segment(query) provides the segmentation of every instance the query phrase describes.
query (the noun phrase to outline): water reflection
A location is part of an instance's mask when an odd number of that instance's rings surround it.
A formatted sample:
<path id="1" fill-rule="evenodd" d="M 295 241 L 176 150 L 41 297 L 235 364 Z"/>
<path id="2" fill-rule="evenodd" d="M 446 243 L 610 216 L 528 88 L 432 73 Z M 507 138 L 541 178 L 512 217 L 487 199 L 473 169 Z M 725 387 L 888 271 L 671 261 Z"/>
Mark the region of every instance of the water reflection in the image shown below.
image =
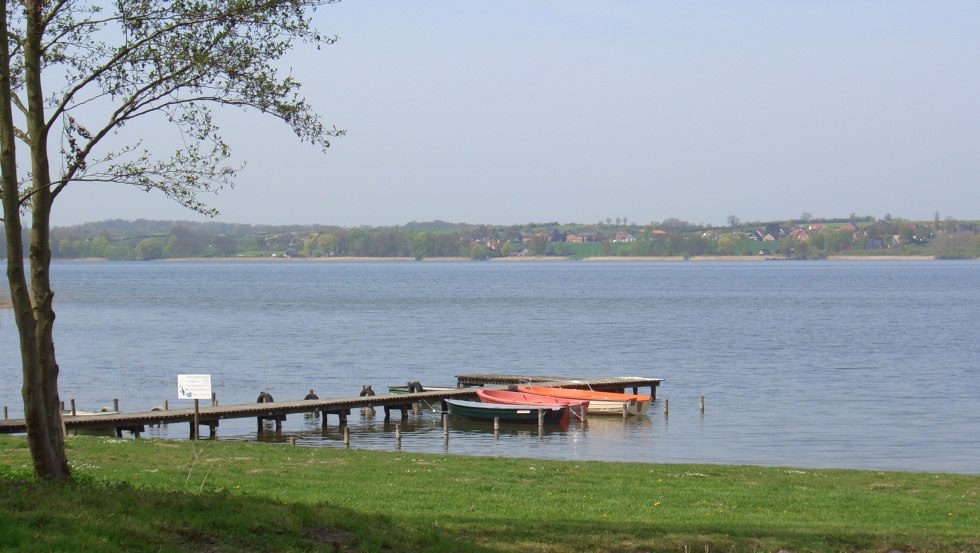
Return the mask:
<path id="1" fill-rule="evenodd" d="M 411 412 L 408 418 L 385 421 L 380 410 L 353 411 L 346 425 L 332 415 L 325 421 L 311 414 L 291 416 L 284 428 L 277 431 L 271 422 L 265 423 L 262 431 L 233 431 L 230 424 L 223 431 L 219 428 L 219 439 L 233 441 L 251 441 L 276 444 L 287 444 L 294 440 L 297 446 L 410 451 L 415 452 L 517 457 L 623 459 L 624 443 L 642 451 L 655 446 L 659 423 L 645 415 L 630 418 L 593 416 L 583 420 L 573 420 L 567 426 L 503 423 L 495 430 L 493 423 L 449 416 L 445 431 L 440 413 L 423 409 Z M 183 437 L 186 431 L 181 424 L 172 429 L 160 428 L 157 432 L 175 434 L 168 437 Z M 236 421 L 239 429 L 243 426 L 242 421 Z"/>

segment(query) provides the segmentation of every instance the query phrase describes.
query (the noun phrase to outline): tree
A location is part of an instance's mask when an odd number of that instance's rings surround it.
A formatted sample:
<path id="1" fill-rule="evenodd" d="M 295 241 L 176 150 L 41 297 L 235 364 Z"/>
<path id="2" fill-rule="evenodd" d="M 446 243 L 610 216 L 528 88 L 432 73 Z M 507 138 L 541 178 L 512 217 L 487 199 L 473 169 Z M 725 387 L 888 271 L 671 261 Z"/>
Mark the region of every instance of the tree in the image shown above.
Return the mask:
<path id="1" fill-rule="evenodd" d="M 198 197 L 231 186 L 238 169 L 229 164 L 230 153 L 213 118 L 213 108 L 228 107 L 258 111 L 285 122 L 300 139 L 324 148 L 343 131 L 326 127 L 299 93 L 299 83 L 275 68 L 297 41 L 319 46 L 336 40 L 319 34 L 311 22 L 311 11 L 334 0 L 121 0 L 112 3 L 63 0 L 0 1 L 0 28 L 7 40 L 0 41 L 0 179 L 7 250 L 7 276 L 20 342 L 25 418 L 35 477 L 63 482 L 71 479 L 62 436 L 53 332 L 55 316 L 50 278 L 50 216 L 54 202 L 66 188 L 77 183 L 121 183 L 159 192 L 196 212 L 215 215 Z M 159 145 L 143 146 L 136 121 L 161 121 L 175 130 L 174 152 L 167 157 Z M 31 277 L 25 273 L 23 210 L 30 213 L 28 257 Z M 19 176 L 17 139 L 25 146 L 25 178 Z M 60 150 L 50 151 L 49 139 L 56 135 Z"/>
<path id="2" fill-rule="evenodd" d="M 534 256 L 540 256 L 545 255 L 547 246 L 547 239 L 540 234 L 536 234 L 528 240 L 528 254 Z"/>
<path id="3" fill-rule="evenodd" d="M 163 238 L 158 237 L 152 237 L 140 241 L 136 246 L 136 260 L 152 260 L 162 258 L 165 245 Z"/>
<path id="4" fill-rule="evenodd" d="M 727 220 L 728 226 L 734 229 L 738 228 L 741 224 L 741 221 L 739 217 L 735 215 L 728 215 Z"/>

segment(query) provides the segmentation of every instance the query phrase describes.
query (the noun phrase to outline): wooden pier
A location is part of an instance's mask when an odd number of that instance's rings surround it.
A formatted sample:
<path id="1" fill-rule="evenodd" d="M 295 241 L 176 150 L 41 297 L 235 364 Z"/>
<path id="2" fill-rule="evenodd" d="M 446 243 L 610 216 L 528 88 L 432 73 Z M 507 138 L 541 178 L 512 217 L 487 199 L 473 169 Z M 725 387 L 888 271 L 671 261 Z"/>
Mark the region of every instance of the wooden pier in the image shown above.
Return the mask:
<path id="1" fill-rule="evenodd" d="M 631 388 L 636 392 L 640 387 L 650 387 L 654 397 L 660 379 L 633 377 L 606 379 L 578 379 L 556 378 L 552 380 L 535 377 L 511 375 L 457 375 L 459 388 L 451 390 L 428 391 L 406 394 L 389 394 L 359 397 L 241 404 L 226 406 L 213 406 L 166 410 L 154 410 L 146 412 L 73 415 L 63 415 L 64 430 L 87 429 L 114 429 L 120 437 L 125 430 L 131 432 L 138 438 L 147 425 L 186 423 L 190 425 L 190 438 L 199 437 L 199 426 L 208 426 L 212 437 L 216 435 L 216 428 L 221 420 L 241 418 L 257 418 L 261 429 L 261 420 L 275 420 L 278 428 L 284 415 L 316 412 L 326 419 L 328 415 L 337 415 L 341 425 L 345 425 L 352 409 L 380 407 L 385 409 L 386 421 L 392 410 L 400 411 L 401 419 L 406 419 L 414 404 L 421 403 L 440 404 L 446 398 L 471 398 L 476 396 L 474 386 L 489 389 L 505 389 L 510 385 L 532 382 L 536 384 L 553 387 L 588 388 L 599 390 L 623 390 Z M 22 419 L 0 420 L 0 433 L 26 433 L 26 421 Z"/>

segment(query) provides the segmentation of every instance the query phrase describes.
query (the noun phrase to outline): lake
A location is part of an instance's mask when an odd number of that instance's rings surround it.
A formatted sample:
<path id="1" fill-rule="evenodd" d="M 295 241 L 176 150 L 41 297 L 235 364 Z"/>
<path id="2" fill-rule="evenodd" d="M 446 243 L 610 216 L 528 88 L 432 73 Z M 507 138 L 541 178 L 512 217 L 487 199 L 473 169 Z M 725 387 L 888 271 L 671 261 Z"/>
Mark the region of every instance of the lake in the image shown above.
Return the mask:
<path id="1" fill-rule="evenodd" d="M 649 415 L 627 419 L 594 417 L 566 429 L 504 428 L 497 437 L 488 426 L 453 420 L 449 441 L 444 442 L 438 414 L 423 409 L 402 426 L 402 451 L 565 459 L 712 463 L 980 473 L 980 262 L 969 261 L 568 262 L 241 262 L 57 262 L 53 268 L 57 318 L 55 333 L 62 399 L 75 398 L 79 409 L 96 409 L 118 398 L 123 411 L 143 411 L 169 400 L 172 409 L 192 405 L 176 400 L 176 375 L 208 373 L 221 405 L 253 402 L 263 389 L 279 400 L 299 400 L 313 387 L 321 398 L 355 396 L 366 383 L 379 392 L 412 379 L 431 385 L 453 385 L 457 374 L 484 372 L 575 377 L 647 376 L 665 379 Z M 291 436 L 304 446 L 344 447 L 336 417 L 326 423 L 290 414 L 281 435 L 257 433 L 254 419 L 221 421 L 219 439 L 286 441 Z M 21 416 L 19 351 L 11 311 L 0 311 L 0 375 L 7 383 L 0 395 L 12 418 Z M 394 425 L 382 422 L 380 409 L 374 416 L 352 414 L 350 426 L 352 448 L 395 449 Z M 148 429 L 149 437 L 186 439 L 187 425 Z M 664 398 L 670 401 L 669 418 L 663 415 Z M 704 395 L 706 410 L 699 413 L 698 397 Z"/>

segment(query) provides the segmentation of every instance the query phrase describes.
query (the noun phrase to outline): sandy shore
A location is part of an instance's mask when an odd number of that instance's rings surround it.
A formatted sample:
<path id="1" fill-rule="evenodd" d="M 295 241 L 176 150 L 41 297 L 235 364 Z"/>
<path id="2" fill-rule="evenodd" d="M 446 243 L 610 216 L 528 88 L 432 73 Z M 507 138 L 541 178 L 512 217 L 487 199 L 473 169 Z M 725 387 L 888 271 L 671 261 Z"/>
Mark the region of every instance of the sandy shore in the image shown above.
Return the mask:
<path id="1" fill-rule="evenodd" d="M 935 260 L 935 256 L 906 256 L 894 255 L 866 256 L 855 255 L 853 256 L 828 256 L 826 260 L 839 261 L 912 261 Z"/>

